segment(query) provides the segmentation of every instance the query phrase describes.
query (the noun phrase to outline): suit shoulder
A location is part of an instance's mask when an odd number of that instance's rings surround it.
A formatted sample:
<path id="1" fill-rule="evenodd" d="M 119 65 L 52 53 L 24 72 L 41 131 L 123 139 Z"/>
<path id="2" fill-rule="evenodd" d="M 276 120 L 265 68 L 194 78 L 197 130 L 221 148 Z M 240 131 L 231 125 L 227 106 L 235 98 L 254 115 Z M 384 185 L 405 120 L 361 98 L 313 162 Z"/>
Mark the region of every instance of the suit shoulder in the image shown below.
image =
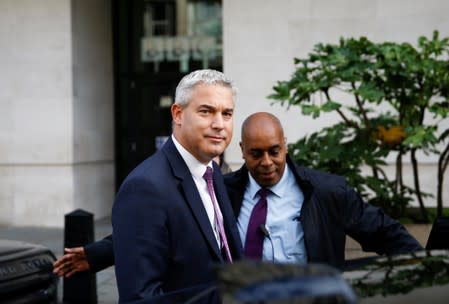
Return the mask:
<path id="1" fill-rule="evenodd" d="M 306 180 L 313 184 L 330 185 L 335 186 L 339 185 L 342 186 L 346 186 L 346 180 L 344 177 L 331 173 L 311 168 L 300 166 L 296 166 L 296 169 L 302 179 Z"/>
<path id="2" fill-rule="evenodd" d="M 247 174 L 247 172 L 243 167 L 238 170 L 228 173 L 224 175 L 223 176 L 225 184 L 228 185 L 243 182 L 245 181 Z"/>
<path id="3" fill-rule="evenodd" d="M 165 158 L 162 153 L 156 153 L 146 159 L 136 166 L 127 176 L 123 182 L 122 186 L 126 184 L 133 183 L 138 183 L 140 182 L 150 184 L 157 184 L 162 183 L 163 180 L 167 178 L 171 171 L 168 161 Z"/>
<path id="4" fill-rule="evenodd" d="M 224 180 L 226 181 L 230 181 L 234 179 L 237 171 L 232 172 L 228 173 L 227 173 L 223 175 Z"/>

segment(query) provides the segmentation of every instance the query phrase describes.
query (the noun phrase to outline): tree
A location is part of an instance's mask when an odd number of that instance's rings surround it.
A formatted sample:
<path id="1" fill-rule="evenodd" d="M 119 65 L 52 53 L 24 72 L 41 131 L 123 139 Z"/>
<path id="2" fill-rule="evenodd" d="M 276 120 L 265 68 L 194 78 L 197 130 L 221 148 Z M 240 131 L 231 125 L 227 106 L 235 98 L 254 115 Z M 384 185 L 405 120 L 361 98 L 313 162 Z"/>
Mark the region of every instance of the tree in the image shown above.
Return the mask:
<path id="1" fill-rule="evenodd" d="M 294 60 L 296 69 L 290 80 L 277 82 L 270 98 L 289 106 L 299 106 L 304 114 L 317 118 L 326 113 L 336 113 L 340 119 L 336 124 L 305 137 L 289 147 L 292 156 L 301 163 L 346 176 L 349 182 L 370 202 L 380 206 L 396 218 L 404 215 L 405 209 L 414 196 L 420 204 L 421 215 L 424 220 L 430 220 L 423 199 L 431 194 L 421 192 L 417 151 L 439 154 L 437 197 L 438 215 L 442 215 L 442 186 L 449 159 L 449 130 L 439 130 L 442 121 L 448 117 L 449 107 L 449 38 L 440 39 L 436 30 L 431 39 L 419 37 L 417 48 L 408 43 L 395 43 L 391 42 L 375 43 L 364 37 L 357 39 L 340 39 L 339 44 L 317 44 L 307 58 Z M 409 155 L 413 170 L 414 184 L 411 188 L 403 183 L 403 163 L 405 155 Z M 389 178 L 383 170 L 387 157 L 395 156 L 396 172 L 394 178 Z M 362 165 L 368 166 L 371 172 L 367 175 L 361 172 Z M 443 150 L 437 149 L 444 144 Z"/>

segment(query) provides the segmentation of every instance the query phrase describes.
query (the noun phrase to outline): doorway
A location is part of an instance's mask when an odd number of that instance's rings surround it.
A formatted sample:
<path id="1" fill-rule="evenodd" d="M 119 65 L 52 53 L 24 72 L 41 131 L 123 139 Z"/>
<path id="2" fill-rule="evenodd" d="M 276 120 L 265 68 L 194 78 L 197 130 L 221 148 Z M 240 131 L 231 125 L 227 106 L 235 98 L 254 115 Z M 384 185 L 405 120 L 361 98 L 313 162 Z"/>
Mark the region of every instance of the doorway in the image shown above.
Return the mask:
<path id="1" fill-rule="evenodd" d="M 174 99 L 176 85 L 183 76 L 196 69 L 207 68 L 222 70 L 222 8 L 221 1 L 209 0 L 113 0 L 114 52 L 115 69 L 114 73 L 115 101 L 116 182 L 117 188 L 133 168 L 156 151 L 171 133 L 171 118 L 170 107 Z"/>

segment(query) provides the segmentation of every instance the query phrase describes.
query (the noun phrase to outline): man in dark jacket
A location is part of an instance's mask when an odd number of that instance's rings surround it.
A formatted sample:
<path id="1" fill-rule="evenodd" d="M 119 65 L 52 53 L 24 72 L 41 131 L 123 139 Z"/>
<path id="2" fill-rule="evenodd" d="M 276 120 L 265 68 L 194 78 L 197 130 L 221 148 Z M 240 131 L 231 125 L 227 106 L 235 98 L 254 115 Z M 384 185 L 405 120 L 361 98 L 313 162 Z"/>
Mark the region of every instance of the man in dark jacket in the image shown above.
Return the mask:
<path id="1" fill-rule="evenodd" d="M 422 250 L 421 246 L 406 230 L 401 224 L 387 215 L 380 209 L 364 202 L 360 196 L 347 185 L 343 177 L 330 174 L 295 165 L 287 154 L 286 142 L 280 121 L 270 113 L 255 113 L 247 118 L 243 124 L 240 144 L 245 164 L 241 169 L 225 176 L 225 182 L 235 215 L 238 220 L 238 227 L 246 257 L 279 262 L 292 262 L 296 263 L 317 262 L 325 263 L 341 268 L 344 263 L 345 238 L 347 234 L 360 243 L 364 251 L 371 251 L 381 254 L 396 254 Z M 267 195 L 264 199 L 258 190 L 262 188 L 266 189 Z M 261 219 L 260 210 L 263 210 Z"/>

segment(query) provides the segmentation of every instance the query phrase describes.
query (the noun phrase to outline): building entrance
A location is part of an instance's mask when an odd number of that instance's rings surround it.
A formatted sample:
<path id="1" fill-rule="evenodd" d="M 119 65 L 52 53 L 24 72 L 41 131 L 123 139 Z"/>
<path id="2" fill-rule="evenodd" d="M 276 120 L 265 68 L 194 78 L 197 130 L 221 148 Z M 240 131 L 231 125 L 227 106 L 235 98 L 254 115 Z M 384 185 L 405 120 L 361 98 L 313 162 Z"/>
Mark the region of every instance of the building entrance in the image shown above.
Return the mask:
<path id="1" fill-rule="evenodd" d="M 139 163 L 157 150 L 171 133 L 171 120 L 170 107 L 173 101 L 176 85 L 184 75 L 196 69 L 207 68 L 222 70 L 222 8 L 221 1 L 177 0 L 114 0 L 113 7 L 115 66 L 115 84 L 116 180 L 116 185 L 119 186 L 128 173 Z"/>

